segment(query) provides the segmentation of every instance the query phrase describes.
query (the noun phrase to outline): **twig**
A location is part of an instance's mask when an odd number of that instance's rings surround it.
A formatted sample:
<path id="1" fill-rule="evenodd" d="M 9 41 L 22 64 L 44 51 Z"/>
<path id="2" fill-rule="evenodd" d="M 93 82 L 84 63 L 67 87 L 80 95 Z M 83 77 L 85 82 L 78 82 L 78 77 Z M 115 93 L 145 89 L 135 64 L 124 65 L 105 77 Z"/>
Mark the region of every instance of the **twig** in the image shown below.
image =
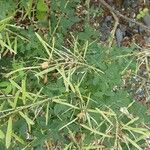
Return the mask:
<path id="1" fill-rule="evenodd" d="M 115 37 L 115 33 L 118 25 L 119 24 L 119 20 L 117 16 L 112 12 L 111 12 L 115 20 L 115 24 L 113 30 L 111 32 L 111 39 L 109 43 L 109 47 L 111 47 L 113 42 L 113 38 Z"/>
<path id="2" fill-rule="evenodd" d="M 119 23 L 119 20 L 117 16 L 114 12 L 112 7 L 104 1 L 102 0 L 100 0 L 101 3 L 105 6 L 107 6 L 105 7 L 109 9 L 111 14 L 112 14 L 114 19 L 115 19 L 115 24 L 112 31 L 111 30 L 111 35 L 109 45 L 110 48 L 112 46 L 113 40 L 115 36 L 115 33 Z"/>
<path id="3" fill-rule="evenodd" d="M 124 19 L 128 22 L 132 22 L 140 26 L 144 29 L 148 31 L 150 31 L 150 27 L 147 26 L 141 23 L 136 21 L 133 19 L 127 17 L 123 15 L 118 11 L 113 9 L 110 5 L 103 0 L 100 0 L 101 4 L 105 6 L 111 13 L 113 12 L 114 13 L 118 16 Z"/>

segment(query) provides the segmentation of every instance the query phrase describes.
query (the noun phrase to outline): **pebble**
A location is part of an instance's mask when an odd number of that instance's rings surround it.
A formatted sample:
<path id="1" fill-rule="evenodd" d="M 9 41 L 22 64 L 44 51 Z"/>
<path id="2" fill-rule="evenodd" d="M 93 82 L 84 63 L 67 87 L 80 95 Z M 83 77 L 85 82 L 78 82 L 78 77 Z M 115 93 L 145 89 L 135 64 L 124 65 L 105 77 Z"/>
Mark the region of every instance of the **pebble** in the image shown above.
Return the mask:
<path id="1" fill-rule="evenodd" d="M 107 22 L 112 22 L 113 19 L 112 16 L 106 16 L 106 17 L 104 21 L 104 22 L 109 23 Z"/>
<path id="2" fill-rule="evenodd" d="M 143 21 L 145 25 L 150 26 L 150 14 L 149 13 L 147 14 L 143 17 Z"/>
<path id="3" fill-rule="evenodd" d="M 106 16 L 104 20 L 100 23 L 100 34 L 101 32 L 100 40 L 104 42 L 107 40 L 110 33 L 110 28 L 113 20 L 112 16 Z"/>
<path id="4" fill-rule="evenodd" d="M 137 90 L 136 93 L 138 96 L 138 97 L 142 97 L 141 98 L 145 96 L 145 94 L 144 90 L 140 88 L 140 89 Z"/>
<path id="5" fill-rule="evenodd" d="M 118 47 L 120 47 L 123 40 L 123 36 L 124 34 L 119 27 L 118 29 L 117 27 L 116 34 L 116 40 Z"/>

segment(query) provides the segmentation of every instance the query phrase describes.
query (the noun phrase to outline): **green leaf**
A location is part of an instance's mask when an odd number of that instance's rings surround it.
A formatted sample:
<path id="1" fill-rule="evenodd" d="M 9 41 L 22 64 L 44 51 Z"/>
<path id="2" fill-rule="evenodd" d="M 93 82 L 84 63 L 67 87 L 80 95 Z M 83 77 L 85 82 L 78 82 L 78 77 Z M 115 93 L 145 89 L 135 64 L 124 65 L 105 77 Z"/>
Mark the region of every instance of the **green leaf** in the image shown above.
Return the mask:
<path id="1" fill-rule="evenodd" d="M 146 15 L 149 11 L 149 9 L 148 8 L 144 8 L 143 11 Z"/>
<path id="2" fill-rule="evenodd" d="M 5 92 L 5 94 L 9 94 L 12 90 L 12 86 L 11 86 L 10 82 L 7 82 L 5 81 L 0 83 L 0 87 L 3 89 L 1 90 Z"/>
<path id="3" fill-rule="evenodd" d="M 38 0 L 37 6 L 37 10 L 42 12 L 46 12 L 48 9 L 47 5 L 46 4 L 45 2 L 44 4 L 44 0 Z"/>
<path id="4" fill-rule="evenodd" d="M 0 87 L 7 87 L 9 82 L 1 82 L 0 85 Z"/>
<path id="5" fill-rule="evenodd" d="M 8 17 L 0 21 L 0 25 L 5 24 L 7 24 L 12 18 L 13 20 L 13 16 L 9 16 L 11 17 Z"/>
<path id="6" fill-rule="evenodd" d="M 2 130 L 0 130 L 0 139 L 4 139 L 5 136 Z"/>
<path id="7" fill-rule="evenodd" d="M 69 107 L 64 105 L 56 104 L 54 108 L 54 113 L 55 115 L 59 115 L 60 113 L 60 115 L 68 109 Z"/>
<path id="8" fill-rule="evenodd" d="M 5 142 L 6 146 L 7 150 L 10 146 L 12 137 L 12 117 L 9 117 L 7 129 L 6 136 L 6 144 Z"/>
<path id="9" fill-rule="evenodd" d="M 39 21 L 43 21 L 46 16 L 46 14 L 48 13 L 44 12 L 37 11 L 36 14 L 36 16 Z"/>

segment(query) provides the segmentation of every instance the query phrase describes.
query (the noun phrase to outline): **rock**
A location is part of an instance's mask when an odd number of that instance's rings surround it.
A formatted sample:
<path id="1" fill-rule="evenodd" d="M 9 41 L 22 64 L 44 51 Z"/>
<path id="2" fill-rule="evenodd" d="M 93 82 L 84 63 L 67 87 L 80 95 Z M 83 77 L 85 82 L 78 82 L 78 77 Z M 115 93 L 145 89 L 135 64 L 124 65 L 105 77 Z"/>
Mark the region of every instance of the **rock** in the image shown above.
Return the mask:
<path id="1" fill-rule="evenodd" d="M 123 36 L 124 34 L 119 27 L 118 29 L 117 27 L 116 34 L 116 40 L 118 47 L 120 47 L 123 40 Z"/>
<path id="2" fill-rule="evenodd" d="M 150 13 L 146 14 L 143 18 L 143 21 L 145 25 L 150 26 Z"/>
<path id="3" fill-rule="evenodd" d="M 112 16 L 106 16 L 105 19 L 104 18 L 100 24 L 100 34 L 101 32 L 100 40 L 104 42 L 105 41 L 108 39 L 110 33 L 110 29 L 112 24 L 113 19 Z"/>
<path id="4" fill-rule="evenodd" d="M 140 88 L 140 89 L 137 90 L 136 93 L 139 97 L 144 97 L 145 95 L 145 94 L 144 90 Z"/>
<path id="5" fill-rule="evenodd" d="M 107 22 L 112 22 L 113 19 L 112 16 L 106 16 L 106 17 L 104 21 L 104 22 L 109 23 Z"/>
<path id="6" fill-rule="evenodd" d="M 128 0 L 124 0 L 123 5 L 124 8 L 127 9 L 129 7 L 130 1 Z"/>

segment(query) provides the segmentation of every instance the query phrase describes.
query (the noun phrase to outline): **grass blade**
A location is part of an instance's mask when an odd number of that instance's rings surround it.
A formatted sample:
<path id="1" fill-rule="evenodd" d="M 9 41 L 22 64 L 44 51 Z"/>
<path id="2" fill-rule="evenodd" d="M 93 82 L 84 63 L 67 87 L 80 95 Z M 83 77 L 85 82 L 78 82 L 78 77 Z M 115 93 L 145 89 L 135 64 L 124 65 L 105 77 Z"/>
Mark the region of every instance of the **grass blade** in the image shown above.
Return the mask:
<path id="1" fill-rule="evenodd" d="M 3 46 L 5 47 L 9 50 L 11 50 L 9 51 L 15 54 L 17 53 L 11 48 L 11 47 L 1 40 L 0 39 L 0 43 L 3 48 Z"/>
<path id="2" fill-rule="evenodd" d="M 20 92 L 20 90 L 18 90 L 15 95 L 13 106 L 14 110 L 15 109 L 19 98 Z"/>
<path id="3" fill-rule="evenodd" d="M 22 81 L 22 97 L 23 103 L 25 106 L 26 102 L 26 79 L 25 77 Z"/>
<path id="4" fill-rule="evenodd" d="M 104 137 L 107 137 L 111 138 L 113 136 L 108 135 L 93 129 L 88 127 L 89 126 L 83 125 L 85 124 L 80 124 L 82 127 L 96 134 L 100 135 Z"/>
<path id="5" fill-rule="evenodd" d="M 103 112 L 104 111 L 101 111 L 97 108 L 95 109 L 102 115 L 105 120 L 107 120 L 113 127 L 113 124 L 110 120 Z"/>
<path id="6" fill-rule="evenodd" d="M 137 142 L 135 142 L 128 137 L 126 136 L 125 138 L 135 147 L 139 150 L 143 150 L 143 149 L 139 147 L 136 143 Z"/>
<path id="7" fill-rule="evenodd" d="M 26 120 L 27 124 L 34 125 L 34 122 L 26 115 L 20 111 L 19 114 Z"/>
<path id="8" fill-rule="evenodd" d="M 46 110 L 46 116 L 45 114 L 46 121 L 46 125 L 48 125 L 49 113 L 49 104 L 51 103 L 48 102 Z"/>
<path id="9" fill-rule="evenodd" d="M 47 44 L 41 37 L 38 33 L 35 33 L 37 37 L 45 49 L 49 57 L 51 57 L 51 54 L 47 46 Z"/>
<path id="10" fill-rule="evenodd" d="M 20 138 L 20 137 L 13 133 L 13 135 L 12 135 L 16 140 L 17 141 L 21 143 L 21 144 L 25 144 L 25 141 L 24 143 L 23 139 Z"/>
<path id="11" fill-rule="evenodd" d="M 7 129 L 6 136 L 6 144 L 5 142 L 6 146 L 7 150 L 10 146 L 12 137 L 12 117 L 9 117 Z"/>

